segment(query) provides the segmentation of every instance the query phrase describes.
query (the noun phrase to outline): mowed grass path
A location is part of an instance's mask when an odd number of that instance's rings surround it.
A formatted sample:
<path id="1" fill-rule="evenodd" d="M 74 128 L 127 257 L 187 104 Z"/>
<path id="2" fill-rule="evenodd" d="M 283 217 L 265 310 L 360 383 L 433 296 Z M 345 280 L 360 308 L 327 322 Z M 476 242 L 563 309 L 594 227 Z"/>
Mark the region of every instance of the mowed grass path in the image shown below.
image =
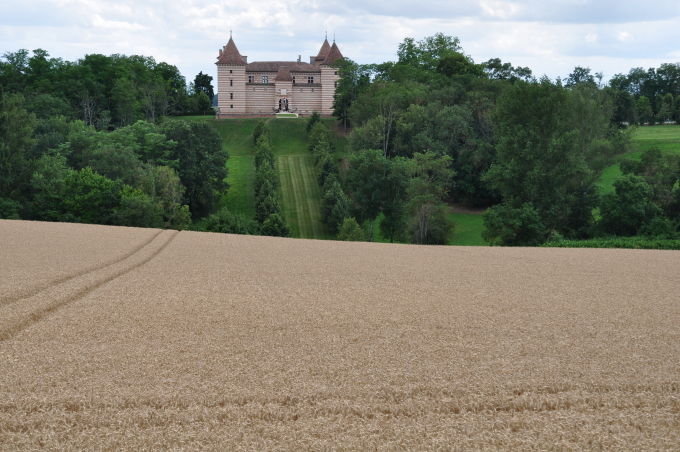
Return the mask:
<path id="1" fill-rule="evenodd" d="M 321 239 L 327 238 L 324 228 L 320 220 L 321 192 L 317 181 L 313 158 L 307 148 L 306 119 L 277 119 L 269 121 L 272 137 L 273 150 L 276 155 L 281 187 L 283 213 L 294 237 Z"/>
<path id="2" fill-rule="evenodd" d="M 599 191 L 603 194 L 614 192 L 614 182 L 623 175 L 620 166 L 620 162 L 624 160 L 639 160 L 644 152 L 650 149 L 657 148 L 665 153 L 671 153 L 680 154 L 680 125 L 665 125 L 661 126 L 643 126 L 636 129 L 632 138 L 632 151 L 618 156 L 613 164 L 604 169 L 598 180 L 597 184 Z"/>
<path id="3" fill-rule="evenodd" d="M 322 239 L 328 238 L 320 221 L 321 194 L 316 177 L 313 160 L 307 148 L 306 119 L 269 119 L 274 154 L 276 155 L 281 188 L 282 211 L 294 237 Z M 191 116 L 182 118 L 194 121 L 205 121 L 216 129 L 222 138 L 224 148 L 230 153 L 227 165 L 229 172 L 227 179 L 229 189 L 223 200 L 223 205 L 231 211 L 252 217 L 255 213 L 254 181 L 255 177 L 254 158 L 255 151 L 252 135 L 259 119 L 238 119 L 216 120 L 211 116 Z"/>

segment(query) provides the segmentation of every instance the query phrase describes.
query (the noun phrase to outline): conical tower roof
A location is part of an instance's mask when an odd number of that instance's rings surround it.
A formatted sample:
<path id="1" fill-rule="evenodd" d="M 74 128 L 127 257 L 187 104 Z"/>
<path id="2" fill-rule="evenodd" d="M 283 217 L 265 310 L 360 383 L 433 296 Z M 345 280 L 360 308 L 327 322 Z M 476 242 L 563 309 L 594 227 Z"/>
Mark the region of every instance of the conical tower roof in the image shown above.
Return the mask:
<path id="1" fill-rule="evenodd" d="M 324 60 L 322 64 L 327 65 L 329 65 L 340 59 L 344 58 L 338 47 L 335 41 L 332 45 L 328 54 Z"/>
<path id="2" fill-rule="evenodd" d="M 246 65 L 243 57 L 238 50 L 231 36 L 229 40 L 220 52 L 218 59 L 216 64 L 235 65 Z"/>
<path id="3" fill-rule="evenodd" d="M 323 62 L 325 60 L 329 53 L 331 49 L 331 47 L 326 37 L 318 54 L 315 59 L 315 61 Z"/>

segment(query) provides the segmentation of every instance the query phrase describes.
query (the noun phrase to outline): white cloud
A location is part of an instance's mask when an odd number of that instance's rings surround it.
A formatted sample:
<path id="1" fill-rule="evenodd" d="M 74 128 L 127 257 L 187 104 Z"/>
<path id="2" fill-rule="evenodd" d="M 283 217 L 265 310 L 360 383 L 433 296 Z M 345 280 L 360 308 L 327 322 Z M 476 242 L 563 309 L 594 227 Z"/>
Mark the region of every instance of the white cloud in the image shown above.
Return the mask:
<path id="1" fill-rule="evenodd" d="M 317 52 L 326 29 L 332 38 L 334 32 L 345 56 L 364 63 L 394 60 L 399 42 L 408 36 L 420 39 L 438 32 L 459 36 L 465 51 L 479 62 L 496 56 L 513 64 L 531 67 L 537 75 L 564 76 L 576 65 L 588 66 L 609 76 L 636 66 L 654 66 L 679 59 L 676 44 L 680 39 L 676 18 L 680 15 L 680 2 L 663 0 L 644 5 L 632 0 L 559 0 L 548 2 L 541 0 L 428 0 L 420 2 L 409 0 L 366 0 L 362 1 L 318 0 L 270 0 L 267 4 L 226 0 L 118 0 L 114 2 L 99 0 L 28 0 L 22 3 L 3 2 L 0 6 L 0 53 L 25 48 L 45 48 L 54 56 L 75 60 L 87 53 L 106 53 L 143 54 L 177 65 L 188 80 L 200 71 L 213 74 L 217 49 L 225 43 L 232 28 L 238 48 L 251 60 L 295 59 L 300 53 L 304 59 Z"/>

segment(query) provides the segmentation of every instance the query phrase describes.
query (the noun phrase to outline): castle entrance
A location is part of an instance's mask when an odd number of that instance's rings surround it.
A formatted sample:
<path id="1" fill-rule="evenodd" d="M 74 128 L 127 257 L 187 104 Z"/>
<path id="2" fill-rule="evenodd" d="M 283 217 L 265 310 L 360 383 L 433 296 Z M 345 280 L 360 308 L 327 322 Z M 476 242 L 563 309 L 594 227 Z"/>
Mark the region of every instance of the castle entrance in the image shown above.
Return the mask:
<path id="1" fill-rule="evenodd" d="M 288 103 L 288 99 L 286 98 L 280 98 L 279 101 L 279 111 L 286 112 L 290 111 L 289 110 Z"/>

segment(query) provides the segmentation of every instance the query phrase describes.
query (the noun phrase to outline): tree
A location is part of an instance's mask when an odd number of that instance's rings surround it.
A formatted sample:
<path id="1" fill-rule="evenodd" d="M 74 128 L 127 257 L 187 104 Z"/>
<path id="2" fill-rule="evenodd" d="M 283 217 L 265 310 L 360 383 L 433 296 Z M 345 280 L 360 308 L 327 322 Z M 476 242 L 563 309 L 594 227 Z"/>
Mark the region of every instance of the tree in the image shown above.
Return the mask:
<path id="1" fill-rule="evenodd" d="M 384 156 L 380 150 L 365 150 L 350 157 L 350 169 L 348 170 L 346 183 L 348 191 L 354 203 L 353 208 L 355 216 L 359 221 L 372 220 L 380 213 L 384 206 L 386 201 L 387 186 L 391 163 L 389 159 Z"/>
<path id="2" fill-rule="evenodd" d="M 206 93 L 199 91 L 193 97 L 194 102 L 195 106 L 195 112 L 201 115 L 205 115 L 210 113 L 212 104 L 210 99 Z"/>
<path id="3" fill-rule="evenodd" d="M 274 214 L 280 214 L 280 206 L 278 198 L 274 192 L 268 192 L 260 197 L 262 198 L 258 200 L 256 206 L 256 217 L 259 222 L 262 223 L 269 217 Z"/>
<path id="4" fill-rule="evenodd" d="M 337 180 L 333 180 L 328 184 L 328 188 L 326 189 L 322 199 L 321 212 L 321 220 L 326 226 L 329 232 L 333 234 L 337 233 L 339 227 L 342 222 L 350 213 L 350 201 Z"/>
<path id="5" fill-rule="evenodd" d="M 593 222 L 592 211 L 595 205 L 595 174 L 589 166 L 588 160 L 602 139 L 606 139 L 609 129 L 608 111 L 594 99 L 584 96 L 581 90 L 567 90 L 544 79 L 538 84 L 517 83 L 506 90 L 499 100 L 496 113 L 497 159 L 485 176 L 485 180 L 499 193 L 508 209 L 519 209 L 527 214 L 527 204 L 538 214 L 541 224 L 548 230 L 567 236 L 580 237 L 587 235 Z M 508 216 L 498 215 L 497 220 L 509 219 Z"/>
<path id="6" fill-rule="evenodd" d="M 211 104 L 214 97 L 214 91 L 212 83 L 213 77 L 207 74 L 203 74 L 201 70 L 196 76 L 193 83 L 195 94 L 202 93 L 206 94 Z"/>
<path id="7" fill-rule="evenodd" d="M 161 203 L 139 190 L 126 185 L 122 189 L 120 193 L 120 200 L 119 204 L 114 210 L 112 223 L 119 225 L 139 227 L 153 227 L 158 228 L 163 226 L 163 211 Z"/>
<path id="8" fill-rule="evenodd" d="M 650 100 L 645 96 L 640 96 L 636 102 L 636 111 L 638 119 L 641 124 L 645 124 L 649 123 L 653 124 L 654 120 L 652 106 Z"/>
<path id="9" fill-rule="evenodd" d="M 260 225 L 256 222 L 241 215 L 230 211 L 225 208 L 223 208 L 207 217 L 198 227 L 202 230 L 212 232 L 254 235 L 260 233 Z"/>
<path id="10" fill-rule="evenodd" d="M 672 121 L 674 118 L 674 112 L 675 104 L 674 97 L 672 93 L 667 93 L 662 96 L 661 102 L 661 107 L 658 114 L 658 120 L 662 123 L 668 121 Z"/>
<path id="11" fill-rule="evenodd" d="M 314 111 L 310 117 L 307 121 L 305 127 L 307 133 L 309 134 L 314 126 L 321 121 L 321 118 L 319 113 L 315 111 Z"/>
<path id="12" fill-rule="evenodd" d="M 347 58 L 343 58 L 333 63 L 338 70 L 340 78 L 336 87 L 333 106 L 334 111 L 333 115 L 343 122 L 345 129 L 350 125 L 350 108 L 359 95 L 369 86 L 374 69 L 373 65 L 360 65 Z"/>
<path id="13" fill-rule="evenodd" d="M 364 231 L 353 217 L 348 217 L 350 218 L 345 218 L 339 228 L 337 239 L 343 241 L 365 241 L 365 236 Z"/>
<path id="14" fill-rule="evenodd" d="M 160 130 L 170 139 L 177 143 L 174 149 L 174 155 L 178 162 L 178 173 L 182 184 L 186 189 L 184 202 L 188 205 L 193 218 L 200 218 L 210 214 L 216 207 L 220 198 L 228 187 L 226 180 L 227 173 L 226 164 L 228 154 L 222 147 L 222 141 L 218 133 L 209 124 L 183 121 L 165 121 Z"/>
<path id="15" fill-rule="evenodd" d="M 268 216 L 262 225 L 261 231 L 262 235 L 283 237 L 287 237 L 291 234 L 285 222 L 279 213 L 273 213 Z"/>
<path id="16" fill-rule="evenodd" d="M 451 168 L 451 158 L 447 156 L 438 156 L 432 152 L 428 153 L 415 153 L 412 163 L 413 176 L 409 182 L 407 190 L 408 202 L 406 208 L 410 215 L 408 229 L 411 241 L 418 244 L 446 244 L 453 226 L 448 219 L 448 210 L 443 201 L 451 186 L 455 173 Z"/>
<path id="17" fill-rule="evenodd" d="M 483 236 L 486 241 L 492 245 L 515 246 L 538 246 L 548 238 L 548 232 L 537 210 L 529 202 L 516 207 L 504 203 L 492 207 L 484 214 L 484 227 Z"/>
<path id="18" fill-rule="evenodd" d="M 574 69 L 565 80 L 565 86 L 569 88 L 573 88 L 582 85 L 586 85 L 592 87 L 596 87 L 595 76 L 591 74 L 591 68 L 585 68 L 577 65 Z"/>
<path id="19" fill-rule="evenodd" d="M 600 210 L 602 216 L 599 225 L 605 233 L 626 236 L 636 235 L 642 230 L 643 226 L 661 213 L 661 209 L 653 203 L 653 188 L 640 177 L 632 175 L 627 175 L 615 181 L 615 192 L 604 196 L 601 202 Z"/>
<path id="20" fill-rule="evenodd" d="M 33 134 L 35 126 L 35 117 L 22 108 L 23 98 L 19 95 L 5 95 L 0 87 L 0 197 L 15 198 L 24 190 L 30 177 L 30 167 L 29 154 L 34 143 Z"/>

